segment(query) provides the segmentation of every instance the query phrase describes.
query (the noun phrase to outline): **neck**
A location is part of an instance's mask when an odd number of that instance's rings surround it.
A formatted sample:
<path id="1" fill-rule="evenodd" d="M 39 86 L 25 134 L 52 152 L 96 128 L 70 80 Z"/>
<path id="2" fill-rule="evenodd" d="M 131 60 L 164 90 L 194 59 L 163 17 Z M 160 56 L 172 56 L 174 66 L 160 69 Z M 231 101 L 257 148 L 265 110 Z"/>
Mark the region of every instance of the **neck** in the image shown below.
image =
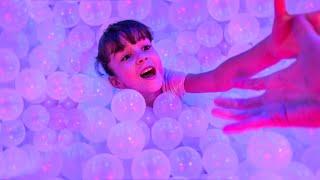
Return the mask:
<path id="1" fill-rule="evenodd" d="M 150 93 L 142 93 L 143 97 L 145 98 L 146 104 L 147 106 L 152 107 L 153 107 L 154 100 L 162 93 L 162 92 L 161 88 L 159 91 Z"/>

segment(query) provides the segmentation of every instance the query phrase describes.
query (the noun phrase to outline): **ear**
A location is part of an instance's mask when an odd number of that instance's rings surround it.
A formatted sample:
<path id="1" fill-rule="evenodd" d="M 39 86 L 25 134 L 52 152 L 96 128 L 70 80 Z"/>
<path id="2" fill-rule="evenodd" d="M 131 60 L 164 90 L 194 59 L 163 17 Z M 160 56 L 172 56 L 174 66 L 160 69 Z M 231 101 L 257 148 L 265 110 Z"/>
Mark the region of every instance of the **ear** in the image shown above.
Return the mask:
<path id="1" fill-rule="evenodd" d="M 109 76 L 108 79 L 111 85 L 116 88 L 123 89 L 127 87 L 115 76 Z"/>

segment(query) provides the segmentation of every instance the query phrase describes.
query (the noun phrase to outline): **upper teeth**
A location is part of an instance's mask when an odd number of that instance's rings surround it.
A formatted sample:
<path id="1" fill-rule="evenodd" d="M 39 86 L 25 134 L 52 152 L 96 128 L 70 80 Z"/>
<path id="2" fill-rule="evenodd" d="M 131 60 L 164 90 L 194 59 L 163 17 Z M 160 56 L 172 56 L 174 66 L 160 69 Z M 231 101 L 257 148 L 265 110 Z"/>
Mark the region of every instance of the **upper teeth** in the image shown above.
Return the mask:
<path id="1" fill-rule="evenodd" d="M 151 68 L 153 67 L 149 67 L 145 69 L 142 71 L 142 75 L 143 74 L 153 69 Z"/>

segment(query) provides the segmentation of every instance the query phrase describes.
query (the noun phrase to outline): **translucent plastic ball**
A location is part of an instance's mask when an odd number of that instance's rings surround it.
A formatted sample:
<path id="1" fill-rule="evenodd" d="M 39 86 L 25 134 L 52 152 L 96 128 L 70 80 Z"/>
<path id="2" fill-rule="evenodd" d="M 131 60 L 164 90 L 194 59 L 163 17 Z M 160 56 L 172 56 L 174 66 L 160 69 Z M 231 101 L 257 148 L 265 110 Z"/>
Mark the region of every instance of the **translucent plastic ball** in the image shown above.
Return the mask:
<path id="1" fill-rule="evenodd" d="M 47 0 L 43 1 L 27 1 L 28 11 L 30 18 L 32 18 L 35 22 L 39 23 L 52 18 L 53 16 L 53 12 L 49 5 L 49 1 Z"/>
<path id="2" fill-rule="evenodd" d="M 57 140 L 57 135 L 56 131 L 55 131 L 51 129 L 47 128 L 45 129 L 41 130 L 43 131 L 35 132 L 33 135 L 33 144 L 36 148 L 38 150 L 42 152 L 46 152 L 54 150 L 56 148 Z"/>
<path id="3" fill-rule="evenodd" d="M 169 150 L 173 149 L 180 144 L 183 138 L 183 129 L 182 127 L 175 119 L 171 118 L 162 118 L 153 124 L 151 131 L 152 140 L 155 145 L 161 149 L 165 150 Z"/>
<path id="4" fill-rule="evenodd" d="M 84 122 L 88 121 L 86 116 L 83 110 L 79 109 L 70 109 L 67 113 L 67 114 L 69 121 L 68 120 L 67 128 L 71 130 L 76 132 L 80 131 L 81 127 L 81 123 Z"/>
<path id="5" fill-rule="evenodd" d="M 4 177 L 4 176 L 6 172 L 6 163 L 7 165 L 6 159 L 3 152 L 1 150 L 0 152 L 0 177 Z"/>
<path id="6" fill-rule="evenodd" d="M 305 145 L 311 145 L 315 142 L 320 141 L 320 129 L 316 129 L 302 128 L 295 128 L 291 129 L 292 133 L 296 140 L 300 142 Z"/>
<path id="7" fill-rule="evenodd" d="M 182 113 L 180 115 L 178 120 L 182 127 L 185 135 L 185 137 L 199 137 L 205 134 L 209 124 L 207 117 L 205 113 L 201 108 L 196 107 L 192 107 L 182 111 Z"/>
<path id="8" fill-rule="evenodd" d="M 0 89 L 0 118 L 4 121 L 14 120 L 14 119 L 18 118 L 21 113 L 22 113 L 24 105 L 22 97 L 18 94 L 16 90 L 12 89 L 11 89 L 4 88 Z"/>
<path id="9" fill-rule="evenodd" d="M 270 180 L 268 179 L 277 180 L 281 180 L 283 179 L 282 176 L 281 176 L 278 174 L 274 172 L 268 172 L 261 170 L 262 171 L 257 171 L 250 176 L 249 180 L 254 180 L 258 179 L 263 180 Z"/>
<path id="10" fill-rule="evenodd" d="M 93 92 L 93 83 L 92 78 L 86 75 L 82 74 L 76 74 L 72 76 L 69 82 L 68 95 L 73 101 L 78 102 L 83 102 L 89 100 Z"/>
<path id="11" fill-rule="evenodd" d="M 57 52 L 42 45 L 36 46 L 38 47 L 33 48 L 29 55 L 28 60 L 30 67 L 31 67 L 40 71 L 45 75 L 47 75 L 54 72 L 57 68 L 59 64 L 59 56 Z"/>
<path id="12" fill-rule="evenodd" d="M 250 137 L 247 148 L 247 157 L 250 163 L 252 163 L 255 167 L 260 168 L 274 170 L 278 170 L 285 167 L 290 163 L 292 156 L 292 150 L 287 138 L 279 134 L 272 132 L 260 132 Z"/>
<path id="13" fill-rule="evenodd" d="M 104 78 L 96 77 L 98 78 L 93 78 L 94 83 L 93 84 L 93 93 L 91 98 L 89 102 L 85 102 L 89 105 L 92 106 L 104 106 L 109 105 L 112 99 L 113 95 L 113 88 L 111 84 Z"/>
<path id="14" fill-rule="evenodd" d="M 137 0 L 133 1 L 129 0 L 126 0 L 122 1 L 117 1 L 117 9 L 120 17 L 125 18 L 129 18 L 134 19 L 141 20 L 148 16 L 151 10 L 152 4 L 153 1 L 149 0 Z"/>
<path id="15" fill-rule="evenodd" d="M 204 135 L 200 137 L 199 144 L 199 146 L 203 153 L 205 150 L 205 149 L 211 145 L 219 142 L 228 143 L 230 142 L 229 137 L 224 134 L 220 129 L 210 129 L 206 131 Z"/>
<path id="16" fill-rule="evenodd" d="M 189 54 L 196 54 L 200 47 L 200 44 L 197 39 L 196 33 L 192 31 L 183 31 L 178 34 L 176 42 L 178 48 L 181 52 Z"/>
<path id="17" fill-rule="evenodd" d="M 58 100 L 63 100 L 67 98 L 68 96 L 69 77 L 69 76 L 67 73 L 59 71 L 57 71 L 52 73 L 47 76 L 47 92 L 46 90 L 47 95 L 53 99 Z"/>
<path id="18" fill-rule="evenodd" d="M 28 13 L 28 9 L 25 1 L 9 0 L 4 0 L 0 2 L 0 27 L 8 31 L 15 31 L 15 32 L 19 31 L 24 28 L 27 23 L 29 18 Z"/>
<path id="19" fill-rule="evenodd" d="M 73 101 L 69 98 L 67 98 L 63 100 L 60 102 L 60 105 L 64 108 L 68 110 L 77 108 L 79 104 L 80 103 L 77 103 Z"/>
<path id="20" fill-rule="evenodd" d="M 61 130 L 67 127 L 67 125 L 69 120 L 67 114 L 67 110 L 61 106 L 55 106 L 57 107 L 49 108 L 48 110 L 50 115 L 50 119 L 48 125 L 48 127 L 54 130 Z"/>
<path id="21" fill-rule="evenodd" d="M 155 100 L 153 106 L 153 110 L 155 114 L 158 118 L 166 117 L 177 118 L 181 112 L 182 110 L 182 105 L 181 101 L 177 95 L 167 92 L 164 93 L 160 94 Z"/>
<path id="22" fill-rule="evenodd" d="M 193 73 L 195 74 L 200 72 L 200 63 L 197 58 L 193 55 L 184 54 L 180 53 L 182 54 L 178 54 L 175 58 L 170 61 L 172 62 L 168 62 L 167 67 L 168 67 L 172 70 L 188 73 Z"/>
<path id="23" fill-rule="evenodd" d="M 68 37 L 69 46 L 73 49 L 75 49 L 80 52 L 86 51 L 90 49 L 93 45 L 95 41 L 95 32 L 88 26 L 84 24 L 80 24 L 75 27 L 69 32 Z"/>
<path id="24" fill-rule="evenodd" d="M 143 20 L 145 24 L 152 28 L 153 31 L 160 31 L 167 27 L 168 23 L 168 13 L 169 5 L 167 2 L 163 1 L 152 1 L 152 8 L 150 14 Z"/>
<path id="25" fill-rule="evenodd" d="M 138 126 L 143 130 L 145 137 L 145 146 L 146 146 L 148 145 L 150 141 L 151 135 L 150 136 L 151 132 L 149 131 L 151 131 L 147 124 L 143 121 L 139 120 L 137 123 Z"/>
<path id="26" fill-rule="evenodd" d="M 203 154 L 202 161 L 203 165 L 205 169 L 209 174 L 212 173 L 220 173 L 220 174 L 233 172 L 234 173 L 237 171 L 239 164 L 238 158 L 235 151 L 233 149 L 229 144 L 221 142 L 216 142 L 218 143 L 213 144 L 206 148 Z"/>
<path id="27" fill-rule="evenodd" d="M 154 123 L 158 120 L 154 113 L 152 108 L 148 107 L 147 106 L 143 116 L 141 116 L 143 117 L 139 119 L 144 122 L 151 128 Z"/>
<path id="28" fill-rule="evenodd" d="M 62 48 L 59 49 L 60 60 L 59 69 L 67 73 L 72 74 L 78 73 L 81 71 L 82 65 L 80 61 L 80 52 L 76 51 L 68 45 L 70 44 L 68 43 L 64 43 Z"/>
<path id="29" fill-rule="evenodd" d="M 318 178 L 315 178 L 313 172 L 304 164 L 300 162 L 294 161 L 292 161 L 289 165 L 282 170 L 281 171 L 281 175 L 283 178 L 284 179 L 314 179 L 314 178 L 316 179 Z"/>
<path id="30" fill-rule="evenodd" d="M 27 154 L 23 149 L 16 147 L 12 147 L 7 149 L 3 152 L 3 154 L 6 159 L 6 169 L 5 176 L 9 178 L 12 178 L 20 176 L 24 174 L 28 165 L 28 159 Z"/>
<path id="31" fill-rule="evenodd" d="M 64 149 L 68 147 L 73 143 L 75 139 L 75 135 L 74 134 L 71 130 L 67 129 L 62 129 L 59 133 L 57 137 L 57 142 L 59 149 Z"/>
<path id="32" fill-rule="evenodd" d="M 17 57 L 22 58 L 26 57 L 26 56 L 28 53 L 30 47 L 28 38 L 24 32 L 14 32 L 2 31 L 0 35 L 0 47 L 3 48 L 7 48 L 12 50 L 17 56 Z M 3 56 L 2 57 L 3 59 Z"/>
<path id="33" fill-rule="evenodd" d="M 146 140 L 143 130 L 134 122 L 121 122 L 123 123 L 119 123 L 112 127 L 108 135 L 107 141 L 107 145 L 111 152 L 118 157 L 122 159 L 130 159 L 136 156 L 143 148 L 145 144 L 145 138 Z"/>
<path id="34" fill-rule="evenodd" d="M 236 44 L 241 44 L 248 43 L 254 40 L 258 37 L 260 29 L 259 22 L 257 19 L 249 14 L 238 14 L 238 15 L 232 18 L 229 23 L 227 27 L 227 32 L 232 42 Z"/>
<path id="35" fill-rule="evenodd" d="M 316 157 L 315 154 L 319 154 L 320 150 L 320 146 L 314 145 L 313 146 L 309 146 L 304 152 L 302 155 L 301 160 L 301 162 L 305 164 L 307 166 L 314 172 L 315 172 L 319 169 L 320 169 L 319 159 L 320 159 L 317 155 Z"/>
<path id="36" fill-rule="evenodd" d="M 44 75 L 39 71 L 35 69 L 29 68 L 22 70 L 18 75 L 15 81 L 15 87 L 19 94 L 29 101 L 37 100 L 38 99 L 44 95 L 46 90 L 46 81 Z"/>
<path id="37" fill-rule="evenodd" d="M 13 121 L 7 121 L 2 123 L 1 131 L 0 132 L 0 136 L 1 144 L 2 144 L 7 147 L 16 146 L 20 144 L 24 141 L 26 134 L 26 130 L 21 120 L 15 120 Z"/>
<path id="38" fill-rule="evenodd" d="M 52 20 L 48 20 L 37 24 L 36 29 L 37 38 L 41 43 L 51 47 L 56 47 L 65 40 L 66 33 L 64 28 L 63 26 L 56 23 Z"/>
<path id="39" fill-rule="evenodd" d="M 84 121 L 81 122 L 81 131 L 84 136 L 85 137 L 92 142 L 96 143 L 105 141 L 107 138 L 111 128 L 116 124 L 116 121 L 111 111 L 110 110 L 103 107 L 97 107 L 92 107 L 84 111 L 87 118 L 83 119 Z"/>
<path id="40" fill-rule="evenodd" d="M 203 45 L 207 47 L 214 47 L 216 46 L 222 41 L 223 37 L 223 30 L 219 24 L 215 21 L 213 20 L 209 20 L 211 21 L 205 21 L 199 25 L 197 29 L 196 34 L 197 39 L 201 45 Z"/>
<path id="41" fill-rule="evenodd" d="M 89 159 L 85 164 L 83 168 L 82 174 L 82 178 L 85 180 L 98 179 L 123 179 L 124 175 L 124 167 L 122 161 L 115 156 L 105 153 L 101 153 L 103 154 L 98 154 Z"/>
<path id="42" fill-rule="evenodd" d="M 63 164 L 63 160 L 62 153 L 58 151 L 52 151 L 48 152 L 45 152 L 41 153 L 41 164 L 40 168 L 37 173 L 40 177 L 55 177 L 59 175 L 61 171 Z"/>
<path id="43" fill-rule="evenodd" d="M 199 60 L 202 72 L 206 72 L 214 69 L 218 67 L 224 60 L 221 50 L 218 48 L 211 48 L 201 47 L 198 52 L 197 55 L 197 59 Z"/>
<path id="44" fill-rule="evenodd" d="M 93 26 L 97 26 L 102 24 L 103 23 L 110 17 L 112 9 L 111 2 L 109 1 L 95 1 L 87 0 L 83 0 L 80 2 L 79 9 L 79 14 L 82 20 L 87 24 Z"/>
<path id="45" fill-rule="evenodd" d="M 26 168 L 26 174 L 31 174 L 36 172 L 39 168 L 40 167 L 41 157 L 40 153 L 33 145 L 29 144 L 26 144 L 21 147 L 22 151 L 23 150 L 27 153 L 28 161 L 28 166 Z"/>
<path id="46" fill-rule="evenodd" d="M 146 108 L 146 103 L 144 98 L 138 91 L 131 89 L 124 89 L 115 94 L 112 99 L 111 106 L 111 110 L 115 116 L 119 121 L 136 121 L 140 119 L 143 115 Z"/>
<path id="47" fill-rule="evenodd" d="M 172 38 L 168 38 L 166 39 L 162 39 L 155 43 L 155 48 L 157 51 L 159 55 L 163 61 L 164 62 L 164 66 L 167 67 L 167 62 L 172 60 L 177 54 L 178 53 L 178 49 L 175 42 Z"/>
<path id="48" fill-rule="evenodd" d="M 184 146 L 173 150 L 170 154 L 169 158 L 171 166 L 171 174 L 174 176 L 179 176 L 191 178 L 198 178 L 201 173 L 202 169 L 202 163 L 200 154 L 197 151 L 190 147 Z"/>
<path id="49" fill-rule="evenodd" d="M 76 1 L 74 2 L 56 2 L 53 10 L 55 21 L 56 21 L 63 26 L 63 27 L 68 28 L 75 26 L 80 20 L 79 12 L 78 10 L 79 6 L 77 2 Z"/>
<path id="50" fill-rule="evenodd" d="M 170 174 L 171 168 L 170 162 L 168 158 L 164 153 L 159 150 L 155 149 L 147 149 L 138 154 L 133 160 L 132 162 L 131 169 L 132 178 L 135 179 L 168 179 Z"/>
<path id="51" fill-rule="evenodd" d="M 204 1 L 183 0 L 185 1 L 180 1 L 174 2 L 170 5 L 169 12 L 169 21 L 171 25 L 178 29 L 195 29 L 199 23 L 200 23 L 205 20 L 208 16 L 208 12 L 206 10 L 206 6 L 205 1 Z"/>
<path id="52" fill-rule="evenodd" d="M 252 14 L 257 17 L 261 17 L 261 18 L 265 17 L 269 17 L 273 15 L 274 13 L 274 9 L 273 5 L 274 1 L 270 0 L 246 0 L 246 2 L 247 10 Z"/>
<path id="53" fill-rule="evenodd" d="M 67 178 L 72 179 L 81 179 L 83 168 L 87 160 L 88 160 L 95 155 L 95 151 L 93 147 L 85 143 L 79 142 L 80 143 L 75 143 L 71 145 L 63 151 L 62 155 L 63 157 L 63 166 L 61 172 L 62 175 Z"/>
<path id="54" fill-rule="evenodd" d="M 1 48 L 0 51 L 0 57 L 1 55 L 0 62 L 0 83 L 11 82 L 9 81 L 15 80 L 16 76 L 17 77 L 20 70 L 20 62 L 18 58 L 14 52 L 10 49 Z"/>
<path id="55" fill-rule="evenodd" d="M 207 2 L 207 6 L 209 13 L 215 20 L 220 21 L 227 21 L 236 16 L 237 15 L 240 8 L 240 0 L 208 0 Z"/>

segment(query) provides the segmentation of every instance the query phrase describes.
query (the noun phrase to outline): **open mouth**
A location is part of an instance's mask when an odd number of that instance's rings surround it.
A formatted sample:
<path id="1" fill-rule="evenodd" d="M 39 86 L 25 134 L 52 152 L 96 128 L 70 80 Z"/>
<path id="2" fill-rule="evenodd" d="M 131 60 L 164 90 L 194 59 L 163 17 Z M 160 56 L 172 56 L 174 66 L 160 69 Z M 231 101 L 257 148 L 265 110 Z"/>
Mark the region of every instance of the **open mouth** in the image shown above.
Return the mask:
<path id="1" fill-rule="evenodd" d="M 140 77 L 141 77 L 145 79 L 151 78 L 155 76 L 156 74 L 156 69 L 153 67 L 148 67 L 144 69 L 140 75 Z"/>

